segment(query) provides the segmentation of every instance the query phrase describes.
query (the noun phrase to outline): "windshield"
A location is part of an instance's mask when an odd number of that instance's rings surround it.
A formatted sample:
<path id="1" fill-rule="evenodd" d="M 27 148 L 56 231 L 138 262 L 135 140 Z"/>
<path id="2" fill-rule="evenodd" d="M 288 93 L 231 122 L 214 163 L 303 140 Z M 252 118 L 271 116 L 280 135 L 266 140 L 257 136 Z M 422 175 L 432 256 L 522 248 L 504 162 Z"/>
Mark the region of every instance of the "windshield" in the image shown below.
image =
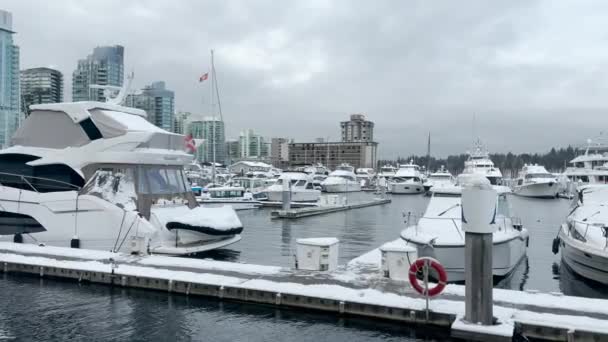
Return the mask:
<path id="1" fill-rule="evenodd" d="M 526 179 L 530 179 L 547 178 L 553 178 L 555 177 L 551 174 L 547 173 L 537 173 L 533 174 L 528 174 L 526 175 Z"/>
<path id="2" fill-rule="evenodd" d="M 146 194 L 170 194 L 183 193 L 187 191 L 185 186 L 186 178 L 182 170 L 175 168 L 166 168 L 151 166 L 153 167 L 142 167 L 144 166 L 138 168 L 138 173 L 139 177 L 138 188 L 139 193 Z"/>
<path id="3" fill-rule="evenodd" d="M 449 175 L 432 175 L 428 178 L 438 180 L 447 180 L 451 179 L 451 176 Z"/>

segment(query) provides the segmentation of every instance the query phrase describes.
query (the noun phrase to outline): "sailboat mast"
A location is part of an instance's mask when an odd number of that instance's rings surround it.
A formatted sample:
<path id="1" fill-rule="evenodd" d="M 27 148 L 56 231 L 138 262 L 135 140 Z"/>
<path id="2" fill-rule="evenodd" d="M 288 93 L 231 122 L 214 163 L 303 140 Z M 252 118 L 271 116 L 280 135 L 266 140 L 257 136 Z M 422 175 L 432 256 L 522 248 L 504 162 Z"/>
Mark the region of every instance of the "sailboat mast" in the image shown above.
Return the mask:
<path id="1" fill-rule="evenodd" d="M 431 146 L 431 136 L 430 131 L 428 135 L 427 150 L 427 171 L 426 169 L 427 175 L 430 174 L 430 164 Z"/>
<path id="2" fill-rule="evenodd" d="M 215 170 L 216 164 L 216 125 L 214 99 L 214 85 L 213 87 L 215 77 L 214 62 L 214 54 L 213 49 L 210 50 L 211 66 L 211 99 L 210 103 L 211 103 L 212 126 L 212 130 L 211 134 L 212 140 L 213 158 L 212 175 L 213 183 L 217 182 L 216 181 L 216 174 Z"/>

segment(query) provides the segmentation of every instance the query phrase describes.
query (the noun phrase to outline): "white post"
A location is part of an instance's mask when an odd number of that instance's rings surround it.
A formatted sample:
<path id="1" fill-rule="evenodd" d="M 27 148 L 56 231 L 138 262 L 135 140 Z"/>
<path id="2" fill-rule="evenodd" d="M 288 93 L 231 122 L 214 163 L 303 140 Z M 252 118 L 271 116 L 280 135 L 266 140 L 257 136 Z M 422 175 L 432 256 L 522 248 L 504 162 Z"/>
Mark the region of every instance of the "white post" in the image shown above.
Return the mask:
<path id="1" fill-rule="evenodd" d="M 493 285 L 492 262 L 493 234 L 495 227 L 496 204 L 497 194 L 486 177 L 476 175 L 466 179 L 462 193 L 462 222 L 465 233 L 465 320 L 472 323 L 487 325 L 493 325 Z"/>
<path id="2" fill-rule="evenodd" d="M 291 206 L 291 180 L 288 178 L 284 178 L 283 181 L 282 202 L 282 206 L 283 210 L 290 210 Z"/>

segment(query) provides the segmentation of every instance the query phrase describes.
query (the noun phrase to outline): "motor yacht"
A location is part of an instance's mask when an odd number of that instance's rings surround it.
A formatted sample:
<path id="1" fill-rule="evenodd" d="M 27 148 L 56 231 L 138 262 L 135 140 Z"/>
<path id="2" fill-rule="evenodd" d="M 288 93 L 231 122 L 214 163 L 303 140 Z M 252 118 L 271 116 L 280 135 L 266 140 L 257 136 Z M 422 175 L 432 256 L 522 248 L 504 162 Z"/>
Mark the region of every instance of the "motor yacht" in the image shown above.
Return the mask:
<path id="1" fill-rule="evenodd" d="M 227 186 L 237 187 L 241 187 L 252 194 L 253 197 L 257 200 L 262 200 L 266 199 L 266 195 L 265 191 L 267 187 L 267 182 L 268 178 L 256 177 L 236 177 L 231 179 Z"/>
<path id="2" fill-rule="evenodd" d="M 0 151 L 0 240 L 118 251 L 127 250 L 131 240 L 136 239 L 147 246 L 149 252 L 176 255 L 190 254 L 226 246 L 239 240 L 243 227 L 232 208 L 203 208 L 198 206 L 183 167 L 192 164 L 193 156 L 183 151 L 185 137 L 161 129 L 148 122 L 144 111 L 120 106 L 120 100 L 111 99 L 107 102 L 84 102 L 31 105 L 31 112 L 13 136 L 13 146 Z M 124 88 L 121 93 L 124 99 Z"/>
<path id="3" fill-rule="evenodd" d="M 325 180 L 321 184 L 324 191 L 329 193 L 352 192 L 361 191 L 361 185 L 358 181 L 354 172 L 354 168 L 352 166 L 343 163 L 338 166 L 335 171 L 331 172 Z"/>
<path id="4" fill-rule="evenodd" d="M 377 175 L 378 179 L 378 186 L 384 187 L 386 188 L 388 187 L 388 183 L 394 176 L 397 170 L 398 169 L 391 165 L 385 165 L 381 167 Z"/>
<path id="5" fill-rule="evenodd" d="M 395 175 L 388 183 L 388 190 L 394 194 L 419 194 L 424 192 L 424 188 L 419 166 L 410 161 L 410 163 L 401 165 Z"/>
<path id="6" fill-rule="evenodd" d="M 240 186 L 227 186 L 225 187 L 219 187 L 206 189 L 197 200 L 203 207 L 219 207 L 225 205 L 229 205 L 235 210 L 243 210 L 260 208 L 263 204 L 255 198 L 252 192 L 245 188 Z"/>
<path id="7" fill-rule="evenodd" d="M 550 173 L 542 166 L 535 164 L 533 165 L 525 165 L 519 173 L 512 190 L 514 194 L 527 197 L 546 198 L 556 198 L 561 191 L 560 184 L 555 176 Z"/>
<path id="8" fill-rule="evenodd" d="M 454 186 L 455 182 L 455 179 L 450 172 L 446 170 L 444 166 L 440 166 L 442 167 L 435 172 L 430 174 L 426 182 L 424 182 L 424 187 L 425 191 L 430 192 L 441 188 Z"/>
<path id="9" fill-rule="evenodd" d="M 570 166 L 566 168 L 562 175 L 567 178 L 566 186 L 570 187 L 571 192 L 575 192 L 577 186 L 584 186 L 590 184 L 608 184 L 608 146 L 602 143 L 593 143 L 591 139 L 587 141 L 587 146 L 584 153 L 576 157 L 569 162 Z"/>
<path id="10" fill-rule="evenodd" d="M 376 174 L 374 169 L 372 168 L 359 168 L 357 169 L 356 170 L 356 177 L 359 182 L 360 183 L 362 188 L 370 188 L 375 187 Z"/>
<path id="11" fill-rule="evenodd" d="M 289 182 L 289 186 L 291 194 L 291 202 L 317 202 L 321 194 L 321 191 L 315 188 L 312 177 L 308 174 L 304 172 L 291 171 L 287 171 L 282 173 L 276 183 L 263 190 L 266 194 L 268 201 L 275 202 L 279 202 L 283 200 L 284 182 Z"/>
<path id="12" fill-rule="evenodd" d="M 417 248 L 418 255 L 431 257 L 437 259 L 445 267 L 449 282 L 459 282 L 464 281 L 465 273 L 465 233 L 462 227 L 461 216 L 461 192 L 454 191 L 448 194 L 437 192 L 433 194 L 424 215 L 415 223 L 411 224 L 401 232 L 401 238 L 411 245 Z M 511 272 L 525 255 L 528 243 L 528 232 L 521 224 L 521 220 L 512 216 L 510 212 L 509 197 L 505 192 L 497 195 L 496 202 L 495 233 L 493 233 L 493 276 L 504 277 Z"/>
<path id="13" fill-rule="evenodd" d="M 578 188 L 578 195 L 575 200 L 573 208 L 565 223 L 561 225 L 558 236 L 554 244 L 554 253 L 561 249 L 562 261 L 566 263 L 573 271 L 584 277 L 608 286 L 608 211 L 606 206 L 608 202 L 608 185 L 588 185 Z"/>

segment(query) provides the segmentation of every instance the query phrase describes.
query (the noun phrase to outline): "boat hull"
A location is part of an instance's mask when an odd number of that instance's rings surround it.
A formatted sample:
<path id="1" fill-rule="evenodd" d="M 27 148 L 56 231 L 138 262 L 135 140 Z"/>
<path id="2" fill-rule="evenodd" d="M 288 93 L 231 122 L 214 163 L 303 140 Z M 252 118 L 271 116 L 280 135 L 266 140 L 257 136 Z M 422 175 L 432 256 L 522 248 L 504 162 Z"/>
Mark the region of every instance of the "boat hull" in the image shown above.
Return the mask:
<path id="1" fill-rule="evenodd" d="M 420 184 L 416 183 L 390 183 L 389 185 L 389 189 L 392 194 L 419 194 L 425 192 L 424 187 L 420 182 Z"/>
<path id="2" fill-rule="evenodd" d="M 560 232 L 560 248 L 562 259 L 567 265 L 571 269 L 576 273 L 585 278 L 604 284 L 608 284 L 608 253 L 598 253 L 585 247 L 584 243 L 573 238 L 564 232 L 564 225 L 560 231 Z"/>
<path id="3" fill-rule="evenodd" d="M 428 245 L 418 244 L 411 241 L 407 243 L 417 248 L 419 257 L 427 256 L 437 259 L 445 268 L 448 278 L 448 282 L 463 282 L 465 279 L 465 249 L 464 245 L 445 246 L 437 246 L 431 247 Z M 493 276 L 502 278 L 510 274 L 523 258 L 526 254 L 528 239 L 528 235 L 523 233 L 519 236 L 502 242 L 494 243 L 492 251 L 493 253 L 492 259 Z"/>
<path id="4" fill-rule="evenodd" d="M 361 185 L 356 183 L 353 183 L 349 184 L 324 184 L 322 185 L 325 192 L 332 193 L 352 192 L 356 192 L 361 191 Z"/>
<path id="5" fill-rule="evenodd" d="M 558 184 L 553 182 L 545 182 L 543 183 L 527 184 L 519 186 L 514 186 L 513 193 L 520 196 L 538 198 L 556 198 L 560 190 Z"/>
<path id="6" fill-rule="evenodd" d="M 196 198 L 198 202 L 201 206 L 210 208 L 221 207 L 227 205 L 231 206 L 235 210 L 247 210 L 260 208 L 262 206 L 261 202 L 257 201 L 243 201 L 235 200 L 231 201 L 229 200 L 225 201 L 221 201 L 200 199 Z"/>
<path id="7" fill-rule="evenodd" d="M 317 190 L 313 191 L 291 191 L 291 202 L 317 202 L 320 197 L 320 191 Z M 283 191 L 267 191 L 268 201 L 273 202 L 283 202 Z"/>

